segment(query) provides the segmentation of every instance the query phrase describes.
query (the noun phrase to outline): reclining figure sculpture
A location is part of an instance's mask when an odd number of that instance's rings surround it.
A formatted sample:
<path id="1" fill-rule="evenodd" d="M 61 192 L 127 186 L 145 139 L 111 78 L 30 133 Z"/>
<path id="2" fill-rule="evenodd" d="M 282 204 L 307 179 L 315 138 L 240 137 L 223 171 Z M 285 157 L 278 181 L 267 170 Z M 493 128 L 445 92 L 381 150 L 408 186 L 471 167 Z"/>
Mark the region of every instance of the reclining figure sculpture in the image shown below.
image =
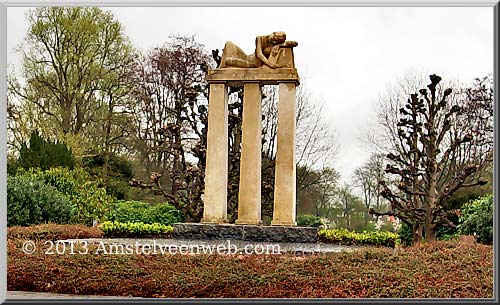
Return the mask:
<path id="1" fill-rule="evenodd" d="M 259 68 L 261 67 L 274 69 L 281 68 L 295 68 L 294 64 L 292 48 L 297 46 L 299 44 L 294 41 L 286 41 L 286 34 L 283 32 L 273 32 L 272 34 L 263 36 L 256 37 L 255 43 L 256 47 L 254 53 L 250 55 L 245 54 L 237 45 L 230 41 L 226 42 L 223 52 L 220 64 L 218 68 Z"/>

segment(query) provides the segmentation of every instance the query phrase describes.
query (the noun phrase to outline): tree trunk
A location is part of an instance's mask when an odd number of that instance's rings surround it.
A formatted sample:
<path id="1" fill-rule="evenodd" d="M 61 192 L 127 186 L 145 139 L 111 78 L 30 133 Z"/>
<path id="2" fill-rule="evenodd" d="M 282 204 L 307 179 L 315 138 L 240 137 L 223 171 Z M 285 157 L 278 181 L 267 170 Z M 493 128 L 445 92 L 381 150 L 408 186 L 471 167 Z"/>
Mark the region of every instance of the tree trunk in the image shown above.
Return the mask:
<path id="1" fill-rule="evenodd" d="M 428 241 L 435 241 L 437 238 L 436 233 L 432 224 L 426 224 L 425 229 L 425 240 Z"/>
<path id="2" fill-rule="evenodd" d="M 113 110 L 113 105 L 110 100 L 110 102 L 108 105 L 108 111 L 105 128 L 104 150 L 104 160 L 102 177 L 106 186 L 108 186 L 109 181 L 108 180 L 109 155 L 110 138 Z"/>
<path id="3" fill-rule="evenodd" d="M 64 104 L 62 107 L 62 120 L 61 125 L 64 134 L 68 134 L 70 132 L 71 128 L 71 105 Z"/>
<path id="4" fill-rule="evenodd" d="M 435 228 L 434 221 L 434 216 L 432 212 L 435 207 L 436 207 L 438 194 L 437 193 L 437 165 L 434 157 L 431 160 L 431 164 L 429 172 L 429 178 L 428 195 L 424 205 L 425 211 L 425 222 L 424 226 L 425 232 L 425 237 L 426 241 L 432 241 L 436 240 Z"/>
<path id="5" fill-rule="evenodd" d="M 414 223 L 412 228 L 413 238 L 413 245 L 420 244 L 420 243 L 422 239 L 423 228 L 421 224 L 419 223 Z"/>

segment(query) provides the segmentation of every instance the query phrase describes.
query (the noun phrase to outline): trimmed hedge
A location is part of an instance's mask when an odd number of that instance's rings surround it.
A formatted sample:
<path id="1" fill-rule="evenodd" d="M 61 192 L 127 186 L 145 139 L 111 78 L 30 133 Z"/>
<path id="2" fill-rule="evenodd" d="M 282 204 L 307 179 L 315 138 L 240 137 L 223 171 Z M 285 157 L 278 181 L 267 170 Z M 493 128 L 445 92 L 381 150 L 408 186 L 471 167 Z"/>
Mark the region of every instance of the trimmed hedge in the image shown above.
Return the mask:
<path id="1" fill-rule="evenodd" d="M 43 241 L 50 240 L 54 241 L 58 240 L 73 239 L 100 238 L 104 235 L 102 231 L 96 228 L 88 227 L 81 225 L 66 225 L 48 224 L 39 225 L 26 227 L 21 227 L 17 226 L 8 228 L 8 232 L 7 234 L 8 240 L 21 239 L 26 240 Z"/>
<path id="2" fill-rule="evenodd" d="M 111 207 L 106 220 L 125 223 L 130 222 L 130 223 L 141 222 L 147 224 L 159 223 L 165 225 L 171 225 L 175 223 L 183 221 L 182 213 L 173 206 L 167 203 L 163 203 L 154 205 L 145 202 L 135 201 L 116 201 Z"/>
<path id="3" fill-rule="evenodd" d="M 398 242 L 399 235 L 395 233 L 383 231 L 369 231 L 371 232 L 364 231 L 360 233 L 356 232 L 352 232 L 345 229 L 328 229 L 324 230 L 319 230 L 318 237 L 321 242 L 328 243 L 337 243 L 345 245 L 366 245 L 381 246 L 390 247 L 394 248 Z"/>
<path id="4" fill-rule="evenodd" d="M 128 222 L 124 223 L 115 221 L 105 221 L 98 226 L 103 232 L 106 237 L 153 237 L 170 237 L 174 227 L 158 223 L 147 224 L 140 222 Z"/>

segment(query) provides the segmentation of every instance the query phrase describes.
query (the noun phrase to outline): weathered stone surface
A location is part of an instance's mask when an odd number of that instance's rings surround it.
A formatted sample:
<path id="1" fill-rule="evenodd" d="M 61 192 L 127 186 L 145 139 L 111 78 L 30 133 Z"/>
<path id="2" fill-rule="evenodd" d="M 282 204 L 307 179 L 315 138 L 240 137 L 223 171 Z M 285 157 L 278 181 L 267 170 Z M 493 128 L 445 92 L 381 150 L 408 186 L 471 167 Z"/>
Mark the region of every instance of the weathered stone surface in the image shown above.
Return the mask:
<path id="1" fill-rule="evenodd" d="M 225 239 L 230 238 L 239 239 L 243 234 L 243 226 L 235 226 L 228 224 L 212 224 L 183 223 L 179 224 L 174 224 L 173 234 L 171 235 L 175 238 L 192 239 Z"/>
<path id="2" fill-rule="evenodd" d="M 277 147 L 275 169 L 274 203 L 273 220 L 270 225 L 285 226 L 294 226 L 296 217 L 296 120 L 296 90 L 295 85 L 288 83 L 281 83 L 279 89 L 278 121 L 277 124 Z"/>
<path id="3" fill-rule="evenodd" d="M 202 222 L 207 223 L 222 223 L 226 221 L 227 217 L 227 182 L 228 160 L 228 89 L 224 84 L 210 84 L 210 101 L 208 119 L 209 127 L 207 135 L 207 147 L 205 177 L 205 187 L 204 212 Z"/>
<path id="4" fill-rule="evenodd" d="M 262 223 L 261 218 L 261 196 L 255 194 L 261 194 L 261 168 L 262 124 L 261 103 L 262 97 L 260 84 L 255 83 L 246 83 L 244 87 L 243 110 L 242 131 L 241 156 L 240 163 L 240 177 L 238 199 L 238 215 L 237 224 L 251 224 L 258 225 Z"/>
<path id="5" fill-rule="evenodd" d="M 179 223 L 174 225 L 173 234 L 173 238 L 178 239 L 222 239 L 231 239 L 261 242 L 281 242 L 304 243 L 313 243 L 317 242 L 318 229 L 309 227 L 275 226 L 245 225 L 229 224 L 211 224 L 189 223 Z"/>
<path id="6" fill-rule="evenodd" d="M 248 82 L 256 82 L 262 85 L 277 85 L 283 82 L 290 82 L 299 85 L 299 78 L 297 70 L 294 68 L 282 68 L 272 69 L 264 66 L 257 68 L 221 68 L 209 70 L 206 79 L 208 82 L 213 83 L 221 82 L 231 86 L 241 85 Z"/>

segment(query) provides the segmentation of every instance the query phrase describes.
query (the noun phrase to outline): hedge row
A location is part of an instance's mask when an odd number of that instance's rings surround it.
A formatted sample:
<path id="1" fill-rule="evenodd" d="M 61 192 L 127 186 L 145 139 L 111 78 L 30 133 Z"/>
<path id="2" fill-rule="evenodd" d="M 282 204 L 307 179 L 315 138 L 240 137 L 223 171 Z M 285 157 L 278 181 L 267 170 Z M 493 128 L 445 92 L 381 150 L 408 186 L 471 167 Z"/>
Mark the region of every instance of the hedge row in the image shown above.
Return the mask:
<path id="1" fill-rule="evenodd" d="M 326 243 L 336 243 L 344 245 L 366 245 L 381 246 L 390 247 L 394 248 L 398 242 L 399 236 L 398 234 L 390 232 L 378 231 L 371 231 L 369 232 L 365 231 L 360 233 L 356 232 L 349 231 L 345 229 L 325 229 L 319 231 L 318 236 L 319 241 Z"/>
<path id="2" fill-rule="evenodd" d="M 158 223 L 147 224 L 140 222 L 128 222 L 124 223 L 115 221 L 107 221 L 99 224 L 99 229 L 103 231 L 105 237 L 122 237 L 120 238 L 129 237 L 170 237 L 174 227 Z"/>
<path id="3" fill-rule="evenodd" d="M 30 255 L 22 253 L 22 241 L 14 242 L 9 239 L 8 250 L 7 290 L 14 290 L 91 295 L 128 296 L 162 298 L 386 298 L 493 298 L 493 246 L 452 242 L 427 243 L 420 247 L 411 247 L 397 252 L 387 248 L 374 248 L 355 251 L 306 256 L 284 255 L 160 255 L 126 255 L 78 254 L 46 255 L 38 251 Z"/>
<path id="4" fill-rule="evenodd" d="M 182 213 L 172 205 L 167 203 L 156 204 L 154 205 L 148 203 L 137 201 L 118 201 L 112 204 L 110 211 L 107 216 L 107 221 L 115 221 L 125 223 L 132 222 L 130 223 L 140 222 L 148 224 L 160 223 L 164 225 L 171 225 L 175 223 L 183 221 Z"/>

